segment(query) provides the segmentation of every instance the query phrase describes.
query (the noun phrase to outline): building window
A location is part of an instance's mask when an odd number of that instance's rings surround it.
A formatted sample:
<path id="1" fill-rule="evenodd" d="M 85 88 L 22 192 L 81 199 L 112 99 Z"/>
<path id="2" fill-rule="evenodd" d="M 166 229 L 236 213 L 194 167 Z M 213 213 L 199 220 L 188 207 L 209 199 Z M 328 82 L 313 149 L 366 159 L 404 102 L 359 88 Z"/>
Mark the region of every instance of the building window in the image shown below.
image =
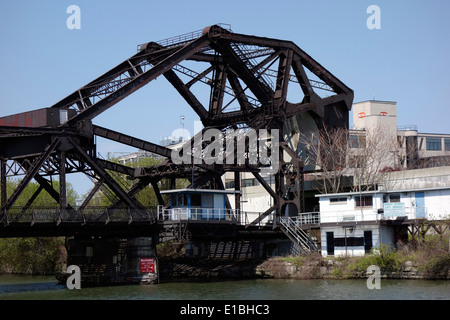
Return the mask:
<path id="1" fill-rule="evenodd" d="M 201 194 L 192 194 L 191 197 L 191 207 L 200 207 L 201 205 Z"/>
<path id="2" fill-rule="evenodd" d="M 355 196 L 355 206 L 358 207 L 372 207 L 373 205 L 373 201 L 372 196 Z"/>
<path id="3" fill-rule="evenodd" d="M 442 150 L 442 147 L 441 138 L 426 138 L 426 150 Z"/>
<path id="4" fill-rule="evenodd" d="M 226 181 L 225 183 L 225 187 L 226 189 L 230 189 L 235 188 L 235 181 L 233 180 L 229 180 L 231 181 Z"/>
<path id="5" fill-rule="evenodd" d="M 366 137 L 362 135 L 349 135 L 348 142 L 350 148 L 365 148 L 366 142 Z"/>
<path id="6" fill-rule="evenodd" d="M 242 186 L 245 187 L 255 186 L 259 185 L 259 182 L 255 179 L 243 179 L 242 182 Z"/>
<path id="7" fill-rule="evenodd" d="M 339 197 L 335 198 L 330 198 L 330 204 L 346 204 L 347 202 L 347 197 Z"/>
<path id="8" fill-rule="evenodd" d="M 450 139 L 444 139 L 444 145 L 445 151 L 450 151 Z"/>
<path id="9" fill-rule="evenodd" d="M 390 194 L 389 198 L 389 202 L 392 203 L 399 203 L 400 201 L 400 194 Z"/>
<path id="10" fill-rule="evenodd" d="M 263 179 L 266 183 L 270 185 L 275 182 L 275 178 L 274 176 L 270 176 L 268 177 L 264 177 Z"/>
<path id="11" fill-rule="evenodd" d="M 388 195 L 384 195 L 383 200 L 384 203 L 399 203 L 400 201 L 400 194 L 390 194 Z"/>

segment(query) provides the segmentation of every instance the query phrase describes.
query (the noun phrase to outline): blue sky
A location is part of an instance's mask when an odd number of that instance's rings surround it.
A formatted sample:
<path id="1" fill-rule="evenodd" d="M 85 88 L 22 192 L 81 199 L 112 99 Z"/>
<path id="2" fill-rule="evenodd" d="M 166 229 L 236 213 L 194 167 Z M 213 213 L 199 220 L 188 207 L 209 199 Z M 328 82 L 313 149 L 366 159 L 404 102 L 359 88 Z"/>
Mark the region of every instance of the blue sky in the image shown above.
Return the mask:
<path id="1" fill-rule="evenodd" d="M 295 43 L 355 91 L 355 102 L 373 99 L 398 102 L 398 125 L 416 124 L 421 132 L 450 133 L 449 127 L 448 98 L 450 70 L 450 23 L 448 17 L 450 10 L 450 1 L 446 0 L 369 0 L 360 0 L 196 1 L 163 1 L 71 0 L 45 1 L 1 0 L 0 5 L 0 116 L 46 107 L 50 106 L 94 79 L 134 54 L 138 44 L 162 39 L 197 30 L 216 23 L 229 23 L 234 32 L 290 40 Z M 192 132 L 196 115 L 164 79 L 158 79 L 94 119 L 94 123 L 157 143 L 161 137 L 169 135 L 180 126 L 180 115 L 185 115 L 185 127 Z M 81 10 L 81 30 L 69 30 L 65 24 L 69 16 L 65 11 L 69 5 L 78 5 Z M 369 30 L 365 23 L 370 15 L 366 11 L 369 5 L 379 5 L 381 12 L 381 30 Z M 123 147 L 103 143 L 98 150 L 104 155 L 109 151 L 128 151 Z"/>

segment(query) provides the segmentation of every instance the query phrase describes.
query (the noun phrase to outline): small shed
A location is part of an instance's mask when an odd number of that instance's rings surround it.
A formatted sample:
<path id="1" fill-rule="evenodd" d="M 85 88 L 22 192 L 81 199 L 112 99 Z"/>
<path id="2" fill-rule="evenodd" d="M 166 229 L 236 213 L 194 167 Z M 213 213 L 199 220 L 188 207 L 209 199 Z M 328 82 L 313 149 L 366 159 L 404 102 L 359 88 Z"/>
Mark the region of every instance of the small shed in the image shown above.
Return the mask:
<path id="1" fill-rule="evenodd" d="M 161 194 L 166 194 L 170 195 L 170 202 L 169 219 L 174 220 L 182 219 L 193 220 L 222 220 L 235 213 L 233 209 L 227 209 L 226 203 L 228 194 L 234 194 L 239 191 L 209 189 L 175 189 L 171 190 L 161 191 Z"/>

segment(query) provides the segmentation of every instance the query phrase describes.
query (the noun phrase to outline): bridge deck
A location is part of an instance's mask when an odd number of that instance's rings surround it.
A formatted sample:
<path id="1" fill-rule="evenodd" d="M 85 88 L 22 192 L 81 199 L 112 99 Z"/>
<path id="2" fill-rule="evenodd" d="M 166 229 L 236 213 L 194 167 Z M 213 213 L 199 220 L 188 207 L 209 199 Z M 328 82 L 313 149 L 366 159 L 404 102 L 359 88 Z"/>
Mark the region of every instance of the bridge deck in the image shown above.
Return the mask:
<path id="1" fill-rule="evenodd" d="M 186 216 L 180 215 L 175 218 L 164 215 L 159 215 L 154 208 L 145 208 L 137 210 L 127 209 L 114 209 L 102 207 L 89 207 L 85 208 L 73 207 L 63 210 L 53 207 L 24 208 L 13 208 L 5 215 L 0 216 L 0 238 L 17 237 L 29 237 L 80 236 L 105 236 L 128 237 L 153 236 L 159 232 L 162 238 L 167 239 L 194 234 L 197 237 L 241 237 L 245 235 L 250 237 L 257 235 L 277 233 L 274 229 L 271 221 L 261 222 L 253 225 L 249 224 L 249 216 L 245 213 L 238 215 L 224 215 L 216 216 L 212 215 L 205 218 L 194 219 L 194 216 Z"/>

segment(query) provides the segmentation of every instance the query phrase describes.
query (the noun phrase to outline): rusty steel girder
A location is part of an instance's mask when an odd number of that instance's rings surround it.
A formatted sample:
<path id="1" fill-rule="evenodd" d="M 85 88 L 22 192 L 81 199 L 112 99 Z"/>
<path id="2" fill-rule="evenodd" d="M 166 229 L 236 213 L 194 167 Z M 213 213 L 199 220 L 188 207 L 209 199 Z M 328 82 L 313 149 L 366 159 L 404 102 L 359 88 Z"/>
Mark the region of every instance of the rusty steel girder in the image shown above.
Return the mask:
<path id="1" fill-rule="evenodd" d="M 303 212 L 303 163 L 293 149 L 286 143 L 285 136 L 290 134 L 284 127 L 285 122 L 300 114 L 307 113 L 318 128 L 348 127 L 348 114 L 353 101 L 353 91 L 295 44 L 289 41 L 235 33 L 227 25 L 213 25 L 198 31 L 156 42 L 149 42 L 138 46 L 138 52 L 104 74 L 48 108 L 22 115 L 27 119 L 35 114 L 47 116 L 38 121 L 28 120 L 18 121 L 19 114 L 0 118 L 1 218 L 5 221 L 6 214 L 32 179 L 42 183 L 42 189 L 49 190 L 43 177 L 57 174 L 61 182 L 65 183 L 65 175 L 74 172 L 84 172 L 98 181 L 81 207 L 87 206 L 90 199 L 101 184 L 105 184 L 117 197 L 115 205 L 121 203 L 135 210 L 145 210 L 134 197 L 145 186 L 151 184 L 154 188 L 160 203 L 164 204 L 157 188 L 158 181 L 167 178 L 186 178 L 191 180 L 191 185 L 199 187 L 214 180 L 216 187 L 224 187 L 218 182 L 225 172 L 252 172 L 273 199 L 275 204 L 266 210 L 267 214 L 275 210 L 280 216 L 288 205 L 295 205 L 297 212 Z M 221 130 L 245 128 L 280 130 L 280 167 L 275 175 L 276 187 L 273 191 L 259 173 L 260 166 L 242 165 L 210 165 L 203 163 L 195 163 L 192 168 L 174 164 L 170 157 L 172 151 L 168 148 L 121 133 L 94 125 L 93 119 L 159 76 L 163 76 L 175 89 L 196 113 L 205 127 Z M 133 169 L 97 158 L 95 139 L 96 135 L 105 138 L 155 153 L 167 159 L 162 164 L 148 168 Z M 124 173 L 136 181 L 131 190 L 124 190 L 111 176 L 110 171 Z M 6 176 L 25 175 L 20 185 L 9 198 L 6 194 Z M 58 192 L 51 194 L 62 207 L 68 207 L 64 184 Z M 207 98 L 195 94 L 194 87 L 208 88 L 210 94 Z M 239 175 L 235 174 L 236 188 L 240 188 Z M 186 143 L 191 147 L 194 143 L 194 138 Z"/>

